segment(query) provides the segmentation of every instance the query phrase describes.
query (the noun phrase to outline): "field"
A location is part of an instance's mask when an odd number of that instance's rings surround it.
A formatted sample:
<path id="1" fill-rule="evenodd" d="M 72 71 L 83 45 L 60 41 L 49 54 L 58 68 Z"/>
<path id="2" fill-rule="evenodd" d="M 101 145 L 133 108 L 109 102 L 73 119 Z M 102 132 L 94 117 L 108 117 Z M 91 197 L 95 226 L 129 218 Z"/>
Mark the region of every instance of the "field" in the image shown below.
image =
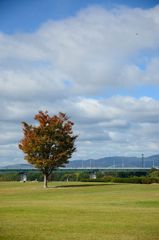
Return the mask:
<path id="1" fill-rule="evenodd" d="M 42 183 L 38 183 L 0 182 L 0 239 L 3 240 L 99 240 L 159 240 L 159 185 L 155 184 L 148 185 L 114 184 L 101 185 L 93 184 L 89 186 L 80 186 L 75 183 L 70 183 L 76 185 L 71 187 L 63 187 L 53 188 L 54 185 L 66 185 L 66 183 L 50 183 L 50 189 L 43 189 Z"/>

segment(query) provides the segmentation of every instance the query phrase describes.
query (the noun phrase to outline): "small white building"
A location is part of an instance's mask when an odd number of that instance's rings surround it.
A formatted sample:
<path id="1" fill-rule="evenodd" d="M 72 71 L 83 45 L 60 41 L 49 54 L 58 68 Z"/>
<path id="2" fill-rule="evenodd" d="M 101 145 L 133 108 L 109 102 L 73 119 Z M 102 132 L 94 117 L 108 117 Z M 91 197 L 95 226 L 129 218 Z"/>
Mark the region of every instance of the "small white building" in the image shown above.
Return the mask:
<path id="1" fill-rule="evenodd" d="M 27 180 L 27 174 L 24 172 L 21 173 L 21 177 L 20 181 L 22 182 L 26 182 Z"/>

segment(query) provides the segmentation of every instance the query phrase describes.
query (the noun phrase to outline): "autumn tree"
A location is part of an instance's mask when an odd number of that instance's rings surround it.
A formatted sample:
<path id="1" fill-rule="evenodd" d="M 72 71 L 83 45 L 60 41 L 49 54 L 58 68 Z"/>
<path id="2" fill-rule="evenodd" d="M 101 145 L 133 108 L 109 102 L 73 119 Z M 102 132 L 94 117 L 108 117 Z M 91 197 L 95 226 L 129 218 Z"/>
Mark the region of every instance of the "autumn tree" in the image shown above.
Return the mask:
<path id="1" fill-rule="evenodd" d="M 40 111 L 37 115 L 33 118 L 39 122 L 37 126 L 30 125 L 23 121 L 23 131 L 24 135 L 23 139 L 19 142 L 19 148 L 25 153 L 24 157 L 28 162 L 41 170 L 44 176 L 44 187 L 47 188 L 48 179 L 49 175 L 57 168 L 65 165 L 71 157 L 73 152 L 76 150 L 75 143 L 77 136 L 73 134 L 72 128 L 73 124 L 69 119 L 65 113 L 60 113 L 57 115 L 49 116 L 47 111 L 45 112 Z"/>

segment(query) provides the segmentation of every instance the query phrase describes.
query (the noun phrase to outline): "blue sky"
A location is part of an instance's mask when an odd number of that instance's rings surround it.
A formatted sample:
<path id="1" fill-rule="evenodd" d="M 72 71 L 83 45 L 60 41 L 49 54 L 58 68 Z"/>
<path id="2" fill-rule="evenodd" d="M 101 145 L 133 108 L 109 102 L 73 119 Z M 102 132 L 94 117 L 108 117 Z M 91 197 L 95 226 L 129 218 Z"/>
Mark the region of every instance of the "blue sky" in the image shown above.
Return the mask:
<path id="1" fill-rule="evenodd" d="M 150 8 L 158 4 L 158 0 L 44 0 L 46 1 L 40 0 L 29 0 L 25 1 L 21 0 L 0 0 L 0 27 L 1 31 L 11 34 L 17 32 L 31 32 L 36 30 L 42 23 L 52 19 L 58 20 L 73 16 L 81 9 L 88 7 L 92 5 L 99 5 L 107 8 L 111 8 L 117 5 L 126 5 L 135 8 L 137 7 L 142 8 Z"/>
<path id="2" fill-rule="evenodd" d="M 76 0 L 29 0 L 25 1 L 19 0 L 0 0 L 0 107 L 2 113 L 0 117 L 0 165 L 4 165 L 23 162 L 23 155 L 18 148 L 18 143 L 22 136 L 21 125 L 22 120 L 33 123 L 33 117 L 40 110 L 48 110 L 51 115 L 62 111 L 66 112 L 75 123 L 74 131 L 80 136 L 77 142 L 77 151 L 72 159 L 84 159 L 118 155 L 135 156 L 158 154 L 159 130 L 159 6 L 158 1 L 150 1 L 140 0 L 136 1 Z"/>

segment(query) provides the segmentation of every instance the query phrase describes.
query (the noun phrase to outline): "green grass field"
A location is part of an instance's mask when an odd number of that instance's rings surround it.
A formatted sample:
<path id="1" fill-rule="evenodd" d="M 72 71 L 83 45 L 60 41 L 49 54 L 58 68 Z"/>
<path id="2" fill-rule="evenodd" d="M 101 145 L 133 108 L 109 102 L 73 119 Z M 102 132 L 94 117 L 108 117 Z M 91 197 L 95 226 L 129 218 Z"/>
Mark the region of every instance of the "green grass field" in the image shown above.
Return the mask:
<path id="1" fill-rule="evenodd" d="M 100 185 L 68 187 L 53 188 L 53 185 L 64 185 L 67 183 L 50 183 L 51 188 L 43 190 L 42 183 L 18 183 L 8 182 L 4 183 L 0 182 L 0 239 L 3 240 L 99 240 L 159 240 L 159 185 L 155 184 L 148 185 L 114 184 Z"/>

